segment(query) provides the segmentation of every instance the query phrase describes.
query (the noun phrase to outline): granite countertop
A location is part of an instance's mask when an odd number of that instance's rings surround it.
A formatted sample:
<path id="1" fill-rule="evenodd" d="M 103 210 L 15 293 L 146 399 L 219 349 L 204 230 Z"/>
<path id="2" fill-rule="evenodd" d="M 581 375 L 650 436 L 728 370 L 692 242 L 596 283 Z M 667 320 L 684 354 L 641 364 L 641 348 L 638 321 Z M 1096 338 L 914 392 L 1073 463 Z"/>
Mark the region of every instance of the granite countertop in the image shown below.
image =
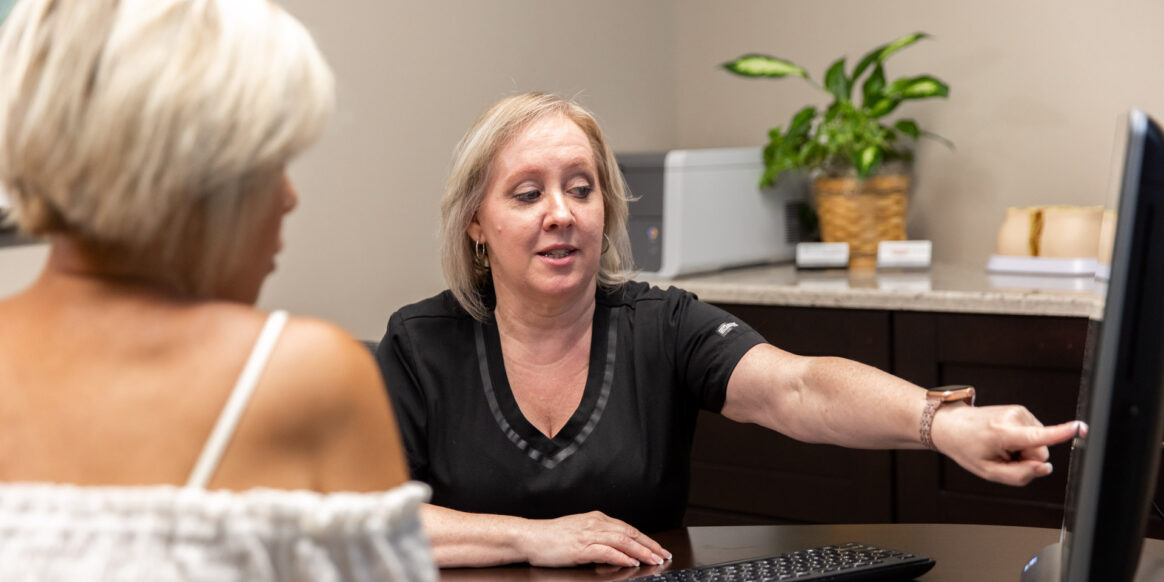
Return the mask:
<path id="1" fill-rule="evenodd" d="M 683 288 L 698 295 L 701 300 L 714 303 L 942 312 L 1085 317 L 1101 320 L 1106 284 L 1091 277 L 1004 274 L 987 272 L 983 266 L 970 266 L 937 264 L 923 271 L 883 270 L 856 270 L 798 271 L 790 263 L 728 270 L 708 274 L 684 276 L 673 279 L 646 279 L 653 284 Z"/>

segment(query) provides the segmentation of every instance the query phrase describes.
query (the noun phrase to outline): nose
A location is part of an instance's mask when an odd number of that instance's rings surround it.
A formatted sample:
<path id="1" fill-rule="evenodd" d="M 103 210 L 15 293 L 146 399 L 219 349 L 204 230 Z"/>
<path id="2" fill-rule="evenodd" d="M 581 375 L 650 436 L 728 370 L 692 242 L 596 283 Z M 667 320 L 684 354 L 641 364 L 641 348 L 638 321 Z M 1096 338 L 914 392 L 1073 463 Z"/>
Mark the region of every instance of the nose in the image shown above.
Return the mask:
<path id="1" fill-rule="evenodd" d="M 288 177 L 284 173 L 282 190 L 283 196 L 283 213 L 289 213 L 298 205 L 298 193 Z"/>
<path id="2" fill-rule="evenodd" d="M 559 190 L 546 197 L 549 205 L 546 215 L 546 230 L 558 227 L 564 228 L 573 225 L 574 221 L 573 212 L 565 193 Z"/>

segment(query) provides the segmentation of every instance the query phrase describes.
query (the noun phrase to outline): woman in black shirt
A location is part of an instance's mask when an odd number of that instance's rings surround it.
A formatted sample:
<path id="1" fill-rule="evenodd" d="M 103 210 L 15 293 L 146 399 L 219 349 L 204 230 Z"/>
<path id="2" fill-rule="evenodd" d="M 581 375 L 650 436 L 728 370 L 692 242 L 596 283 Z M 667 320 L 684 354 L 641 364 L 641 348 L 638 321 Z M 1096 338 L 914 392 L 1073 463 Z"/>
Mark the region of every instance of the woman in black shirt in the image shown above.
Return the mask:
<path id="1" fill-rule="evenodd" d="M 595 118 L 576 104 L 548 94 L 526 94 L 501 100 L 478 118 L 458 146 L 442 207 L 442 261 L 449 290 L 394 313 L 377 355 L 399 419 L 412 476 L 433 486 L 433 499 L 421 514 L 441 566 L 477 566 L 516 562 L 555 566 L 600 562 L 626 566 L 662 563 L 670 554 L 642 532 L 679 527 L 686 501 L 691 443 L 697 411 L 705 408 L 737 421 L 757 423 L 800 440 L 866 448 L 935 448 L 982 477 L 1018 485 L 1051 472 L 1046 446 L 1070 439 L 1076 423 L 1044 427 L 1023 407 L 942 406 L 923 389 L 871 367 L 843 359 L 799 357 L 773 347 L 743 322 L 679 289 L 662 290 L 630 281 L 626 188 Z"/>

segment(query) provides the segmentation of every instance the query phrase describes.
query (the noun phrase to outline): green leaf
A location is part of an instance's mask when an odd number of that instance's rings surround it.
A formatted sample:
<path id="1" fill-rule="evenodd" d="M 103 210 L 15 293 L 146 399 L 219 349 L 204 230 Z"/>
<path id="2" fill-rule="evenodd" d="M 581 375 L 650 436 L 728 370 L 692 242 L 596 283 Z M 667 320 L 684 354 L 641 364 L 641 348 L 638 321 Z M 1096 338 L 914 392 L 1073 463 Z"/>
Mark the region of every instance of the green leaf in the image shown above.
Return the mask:
<path id="1" fill-rule="evenodd" d="M 933 139 L 941 143 L 953 151 L 954 145 L 951 141 L 944 137 L 934 133 L 926 131 L 921 132 L 921 136 Z"/>
<path id="2" fill-rule="evenodd" d="M 773 187 L 775 180 L 779 173 L 774 166 L 768 165 L 762 174 L 760 182 L 760 187 Z"/>
<path id="3" fill-rule="evenodd" d="M 879 58 L 882 52 L 886 49 L 888 45 L 881 45 L 865 55 L 854 70 L 853 75 L 853 81 L 855 82 L 865 71 L 869 66 L 880 62 Z"/>
<path id="4" fill-rule="evenodd" d="M 806 106 L 796 113 L 789 125 L 787 136 L 789 138 L 801 138 L 807 135 L 811 127 L 817 113 L 815 107 L 811 106 Z"/>
<path id="5" fill-rule="evenodd" d="M 935 77 L 928 75 L 922 75 L 917 77 L 896 79 L 885 93 L 901 99 L 919 99 L 935 97 L 947 97 L 949 93 L 948 85 Z"/>
<path id="6" fill-rule="evenodd" d="M 903 101 L 899 98 L 891 96 L 886 96 L 875 102 L 869 109 L 869 115 L 875 118 L 879 118 L 884 116 L 891 112 Z"/>
<path id="7" fill-rule="evenodd" d="M 770 165 L 781 146 L 784 140 L 781 126 L 776 126 L 769 130 L 769 142 L 765 147 L 763 151 L 764 160 L 766 164 Z"/>
<path id="8" fill-rule="evenodd" d="M 882 160 L 883 156 L 882 150 L 876 146 L 870 145 L 861 150 L 853 161 L 858 173 L 858 177 L 862 179 L 868 178 L 877 168 Z"/>
<path id="9" fill-rule="evenodd" d="M 915 43 L 920 40 L 931 36 L 923 32 L 919 32 L 898 38 L 886 45 L 881 49 L 877 59 L 879 63 L 883 62 L 894 53 Z"/>
<path id="10" fill-rule="evenodd" d="M 827 109 L 824 118 L 824 123 L 828 124 L 835 120 L 840 113 L 840 104 L 834 101 Z"/>
<path id="11" fill-rule="evenodd" d="M 845 58 L 843 57 L 833 63 L 826 72 L 825 81 L 825 86 L 833 95 L 839 101 L 847 101 L 850 97 L 850 84 L 845 75 Z"/>
<path id="12" fill-rule="evenodd" d="M 780 78 L 790 76 L 808 77 L 807 71 L 791 62 L 769 56 L 757 54 L 750 54 L 739 57 L 735 60 L 723 64 L 724 68 L 737 75 L 748 77 L 757 77 Z"/>
<path id="13" fill-rule="evenodd" d="M 862 89 L 863 95 L 863 106 L 868 107 L 880 98 L 884 96 L 884 90 L 886 82 L 883 68 L 881 64 L 877 64 L 872 74 L 864 84 Z"/>
<path id="14" fill-rule="evenodd" d="M 907 119 L 903 119 L 896 122 L 895 127 L 900 132 L 910 136 L 915 140 L 919 138 L 920 132 L 918 125 L 915 121 Z"/>
<path id="15" fill-rule="evenodd" d="M 889 43 L 878 46 L 865 55 L 859 63 L 853 73 L 852 81 L 855 83 L 860 76 L 873 64 L 881 64 L 890 56 L 894 53 L 922 39 L 931 36 L 925 33 L 920 32 L 901 37 Z"/>

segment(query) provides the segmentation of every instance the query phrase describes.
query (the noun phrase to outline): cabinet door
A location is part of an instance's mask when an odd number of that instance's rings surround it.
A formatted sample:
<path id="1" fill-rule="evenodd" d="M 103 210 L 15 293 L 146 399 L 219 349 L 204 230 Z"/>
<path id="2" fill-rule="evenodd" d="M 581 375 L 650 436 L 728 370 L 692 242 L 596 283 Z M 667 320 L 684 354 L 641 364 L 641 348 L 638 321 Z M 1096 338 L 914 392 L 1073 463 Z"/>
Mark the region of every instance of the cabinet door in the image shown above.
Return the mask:
<path id="1" fill-rule="evenodd" d="M 919 385 L 971 384 L 977 388 L 978 405 L 1022 404 L 1044 423 L 1056 423 L 1074 419 L 1089 323 L 1086 318 L 899 312 L 893 314 L 895 373 Z M 974 523 L 1058 527 L 1061 523 L 1069 455 L 1068 445 L 1052 447 L 1051 460 L 1057 471 L 1022 488 L 992 483 L 978 478 L 943 456 L 931 452 L 905 451 L 897 452 L 897 522 Z"/>
<path id="2" fill-rule="evenodd" d="M 892 520 L 892 456 L 890 452 L 854 450 L 831 446 L 805 444 L 760 427 L 735 423 L 715 414 L 702 413 L 696 432 L 692 455 L 692 477 L 686 525 L 719 525 L 765 523 L 832 523 L 887 522 Z M 801 355 L 831 355 L 851 358 L 886 370 L 890 367 L 889 312 L 882 311 L 733 305 L 718 305 L 749 323 L 773 345 Z"/>

